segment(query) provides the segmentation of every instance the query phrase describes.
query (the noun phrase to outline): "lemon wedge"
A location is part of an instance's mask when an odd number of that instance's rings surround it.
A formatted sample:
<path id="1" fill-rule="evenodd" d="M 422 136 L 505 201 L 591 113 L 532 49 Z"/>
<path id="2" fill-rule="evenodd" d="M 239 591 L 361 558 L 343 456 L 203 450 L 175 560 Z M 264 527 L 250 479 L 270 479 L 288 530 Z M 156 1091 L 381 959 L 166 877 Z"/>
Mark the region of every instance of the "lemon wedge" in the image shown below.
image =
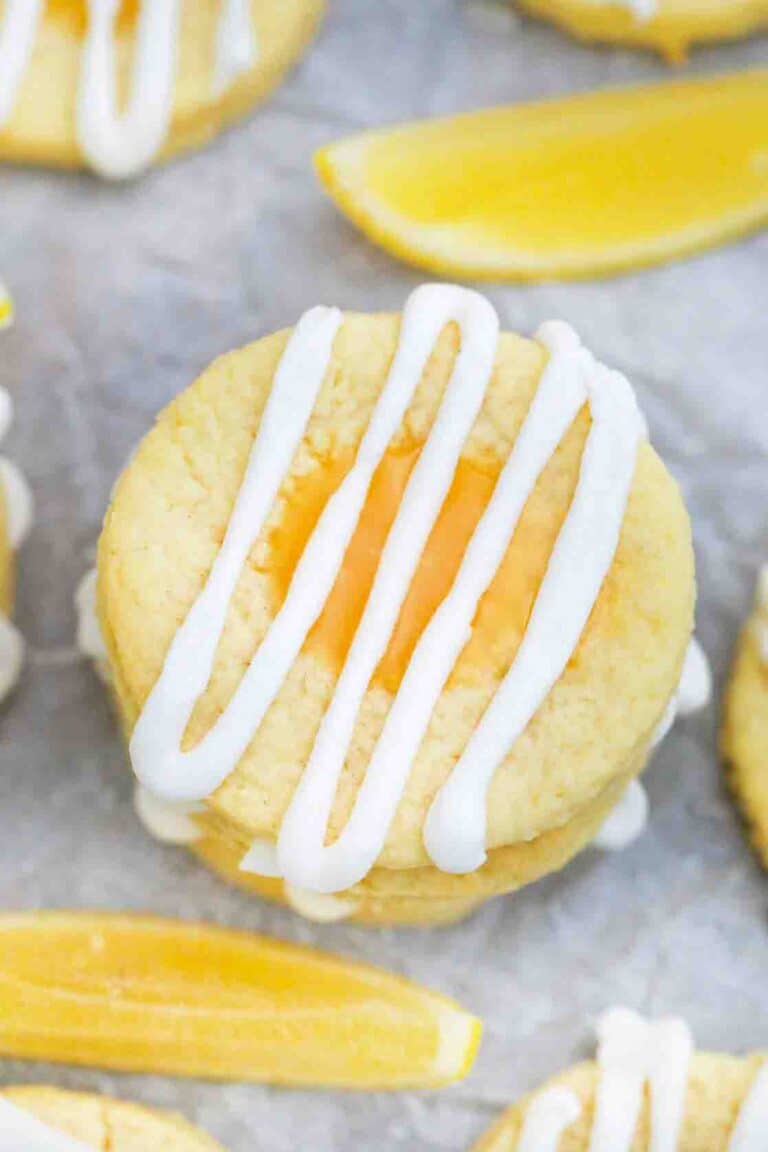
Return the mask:
<path id="1" fill-rule="evenodd" d="M 662 262 L 748 232 L 768 220 L 768 70 L 632 88 L 607 90 L 557 100 L 494 109 L 358 135 L 330 145 L 315 157 L 320 179 L 341 210 L 371 238 L 393 255 L 442 275 L 521 281 L 595 276 Z"/>
<path id="2" fill-rule="evenodd" d="M 131 1071 L 284 1084 L 386 1089 L 439 1086 L 465 1076 L 471 1066 L 479 1043 L 480 1023 L 451 1001 L 388 973 L 285 943 L 212 927 L 168 920 L 113 915 L 52 913 L 0 916 L 0 1055 L 18 1058 L 53 1061 Z"/>

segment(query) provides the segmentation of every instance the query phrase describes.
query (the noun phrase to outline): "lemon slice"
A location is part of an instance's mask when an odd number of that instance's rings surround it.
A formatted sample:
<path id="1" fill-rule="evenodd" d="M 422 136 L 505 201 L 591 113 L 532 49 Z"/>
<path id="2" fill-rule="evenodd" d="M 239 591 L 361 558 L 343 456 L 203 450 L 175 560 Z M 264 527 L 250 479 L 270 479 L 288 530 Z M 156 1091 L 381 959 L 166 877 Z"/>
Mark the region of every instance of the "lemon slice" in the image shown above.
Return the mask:
<path id="1" fill-rule="evenodd" d="M 5 1056 L 155 1073 L 295 1085 L 330 1085 L 357 1088 L 436 1087 L 464 1076 L 472 1065 L 479 1040 L 480 1022 L 450 1001 L 395 976 L 308 949 L 222 929 L 167 920 L 104 915 L 55 913 L 0 916 L 0 1053 Z"/>
<path id="2" fill-rule="evenodd" d="M 330 145 L 315 158 L 320 178 L 335 202 L 368 236 L 392 254 L 442 275 L 517 280 L 585 277 L 662 262 L 742 234 L 768 220 L 768 70 L 737 75 L 598 92 L 534 104 L 500 108 L 364 134 Z"/>
<path id="3" fill-rule="evenodd" d="M 0 279 L 0 331 L 11 326 L 14 318 L 14 309 L 13 300 L 8 289 Z"/>

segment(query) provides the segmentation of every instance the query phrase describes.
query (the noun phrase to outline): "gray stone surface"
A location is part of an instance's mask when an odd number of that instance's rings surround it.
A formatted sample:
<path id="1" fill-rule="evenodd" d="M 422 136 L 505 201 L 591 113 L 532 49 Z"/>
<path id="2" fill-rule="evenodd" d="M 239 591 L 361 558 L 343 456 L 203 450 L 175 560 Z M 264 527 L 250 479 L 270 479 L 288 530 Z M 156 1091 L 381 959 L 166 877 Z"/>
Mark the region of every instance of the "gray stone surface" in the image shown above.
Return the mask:
<path id="1" fill-rule="evenodd" d="M 157 410 L 218 353 L 291 321 L 316 301 L 364 309 L 397 307 L 421 277 L 378 252 L 352 230 L 319 191 L 309 162 L 314 148 L 340 134 L 387 121 L 667 74 L 663 65 L 639 54 L 588 50 L 484 0 L 336 0 L 314 52 L 266 108 L 204 152 L 125 189 L 53 173 L 0 172 L 0 269 L 15 289 L 20 321 L 2 343 L 0 381 L 15 394 L 18 418 L 8 448 L 32 479 L 38 502 L 37 528 L 20 558 L 19 621 L 33 649 L 21 688 L 3 715 L 0 751 L 0 907 L 91 905 L 201 917 L 308 941 L 391 967 L 455 995 L 486 1019 L 485 1042 L 475 1071 L 465 1083 L 438 1095 L 358 1096 L 196 1084 L 0 1063 L 0 1081 L 46 1081 L 101 1088 L 183 1110 L 221 1138 L 234 1152 L 430 1148 L 461 1152 L 511 1097 L 591 1048 L 590 1021 L 618 1000 L 651 1012 L 683 1012 L 704 1046 L 768 1047 L 766 886 L 724 791 L 715 751 L 717 708 L 678 725 L 650 769 L 652 823 L 643 840 L 620 857 L 586 854 L 562 874 L 512 899 L 495 901 L 462 927 L 430 933 L 311 927 L 227 889 L 184 854 L 149 842 L 136 823 L 130 801 L 131 783 L 101 687 L 73 652 L 73 590 L 90 557 L 112 480 Z M 630 373 L 650 420 L 653 437 L 684 486 L 694 521 L 701 588 L 698 631 L 715 665 L 718 692 L 759 561 L 768 553 L 768 443 L 766 290 L 768 235 L 668 267 L 601 283 L 491 289 L 506 326 L 529 332 L 546 316 L 570 319 L 600 356 Z M 690 71 L 735 69 L 767 62 L 765 40 L 694 54 Z"/>

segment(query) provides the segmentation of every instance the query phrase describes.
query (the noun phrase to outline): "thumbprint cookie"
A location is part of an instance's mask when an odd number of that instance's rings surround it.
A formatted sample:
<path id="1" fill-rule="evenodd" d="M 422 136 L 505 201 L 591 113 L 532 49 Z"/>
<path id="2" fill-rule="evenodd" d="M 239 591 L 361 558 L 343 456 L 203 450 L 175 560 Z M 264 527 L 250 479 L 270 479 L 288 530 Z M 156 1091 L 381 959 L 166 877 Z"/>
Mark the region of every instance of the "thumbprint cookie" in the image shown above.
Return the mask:
<path id="1" fill-rule="evenodd" d="M 601 365 L 563 321 L 546 322 L 531 339 L 500 331 L 496 313 L 484 296 L 456 286 L 426 285 L 412 294 L 402 315 L 368 315 L 313 308 L 295 326 L 221 358 L 163 413 L 116 484 L 99 544 L 95 599 L 105 667 L 127 739 L 145 816 L 170 840 L 176 830 L 214 869 L 320 919 L 431 923 L 456 919 L 492 895 L 511 891 L 563 866 L 596 836 L 640 772 L 679 704 L 701 689 L 700 656 L 690 650 L 695 590 L 690 524 L 677 486 L 652 448 L 631 386 L 623 376 Z"/>
<path id="2" fill-rule="evenodd" d="M 598 1060 L 574 1066 L 516 1104 L 476 1146 L 474 1152 L 634 1152 L 643 1149 L 664 1149 L 668 1152 L 757 1152 L 764 1147 L 768 1128 L 768 1065 L 764 1055 L 743 1057 L 694 1051 L 692 1035 L 684 1021 L 673 1017 L 648 1022 L 630 1010 L 619 1008 L 606 1013 L 598 1023 Z"/>
<path id="3" fill-rule="evenodd" d="M 325 0 L 0 0 L 0 160 L 64 167 L 89 167 L 108 179 L 132 178 L 155 161 L 202 145 L 266 96 L 313 38 Z"/>

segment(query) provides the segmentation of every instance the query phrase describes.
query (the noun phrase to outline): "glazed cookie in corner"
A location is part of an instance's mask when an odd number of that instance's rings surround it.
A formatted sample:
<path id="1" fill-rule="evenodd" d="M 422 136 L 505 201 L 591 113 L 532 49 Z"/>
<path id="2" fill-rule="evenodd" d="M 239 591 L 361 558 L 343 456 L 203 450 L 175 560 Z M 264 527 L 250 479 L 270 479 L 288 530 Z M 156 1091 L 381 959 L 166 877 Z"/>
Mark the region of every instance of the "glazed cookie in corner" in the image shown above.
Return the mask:
<path id="1" fill-rule="evenodd" d="M 668 1152 L 764 1152 L 768 1130 L 768 1067 L 764 1054 L 740 1058 L 728 1055 L 694 1052 L 691 1031 L 681 1019 L 669 1018 L 650 1023 L 630 1010 L 618 1008 L 609 1012 L 599 1021 L 597 1062 L 580 1064 L 559 1075 L 512 1107 L 476 1146 L 474 1152 L 637 1152 L 643 1149 L 664 1149 Z"/>
<path id="2" fill-rule="evenodd" d="M 204 144 L 266 96 L 311 41 L 324 8 L 324 0 L 4 0 L 0 0 L 0 159 L 24 163 L 70 167 L 88 166 L 110 180 L 133 177 L 153 162 Z M 131 91 L 126 107 L 119 109 L 117 91 Z"/>
<path id="3" fill-rule="evenodd" d="M 609 42 L 651 49 L 660 53 L 671 63 L 682 62 L 693 45 L 732 40 L 763 31 L 768 25 L 768 0 L 733 0 L 725 4 L 720 0 L 517 0 L 521 8 L 533 15 L 549 21 L 576 38 L 588 42 Z"/>
<path id="4" fill-rule="evenodd" d="M 157 1112 L 137 1105 L 99 1096 L 72 1092 L 50 1087 L 25 1086 L 0 1089 L 0 1152 L 134 1152 L 224 1152 L 219 1144 L 175 1114 Z"/>
<path id="5" fill-rule="evenodd" d="M 754 612 L 740 638 L 725 699 L 723 728 L 721 741 L 723 754 L 729 766 L 730 784 L 748 823 L 754 843 L 764 863 L 768 867 L 768 566 L 763 569 L 758 582 Z"/>
<path id="6" fill-rule="evenodd" d="M 97 607 L 112 689 L 142 787 L 186 815 L 191 804 L 203 834 L 190 847 L 226 876 L 319 917 L 430 924 L 459 918 L 488 897 L 518 888 L 562 866 L 591 841 L 646 761 L 675 706 L 691 637 L 695 587 L 689 522 L 678 488 L 653 450 L 629 383 L 594 360 L 567 324 L 545 323 L 533 340 L 500 331 L 496 314 L 483 296 L 459 287 L 428 285 L 413 293 L 402 316 L 349 314 L 323 307 L 307 313 L 296 326 L 222 358 L 161 415 L 116 486 L 99 545 Z"/>
<path id="7" fill-rule="evenodd" d="M 23 661 L 24 645 L 20 634 L 12 622 L 15 580 L 15 551 L 22 544 L 30 529 L 33 511 L 32 497 L 28 485 L 16 465 L 4 455 L 0 455 L 0 701 L 6 698 L 17 683 Z M 13 413 L 11 398 L 6 390 L 0 385 L 0 442 L 4 438 L 11 425 Z M 10 296 L 0 282 L 0 330 L 9 326 L 13 318 L 13 304 Z"/>

